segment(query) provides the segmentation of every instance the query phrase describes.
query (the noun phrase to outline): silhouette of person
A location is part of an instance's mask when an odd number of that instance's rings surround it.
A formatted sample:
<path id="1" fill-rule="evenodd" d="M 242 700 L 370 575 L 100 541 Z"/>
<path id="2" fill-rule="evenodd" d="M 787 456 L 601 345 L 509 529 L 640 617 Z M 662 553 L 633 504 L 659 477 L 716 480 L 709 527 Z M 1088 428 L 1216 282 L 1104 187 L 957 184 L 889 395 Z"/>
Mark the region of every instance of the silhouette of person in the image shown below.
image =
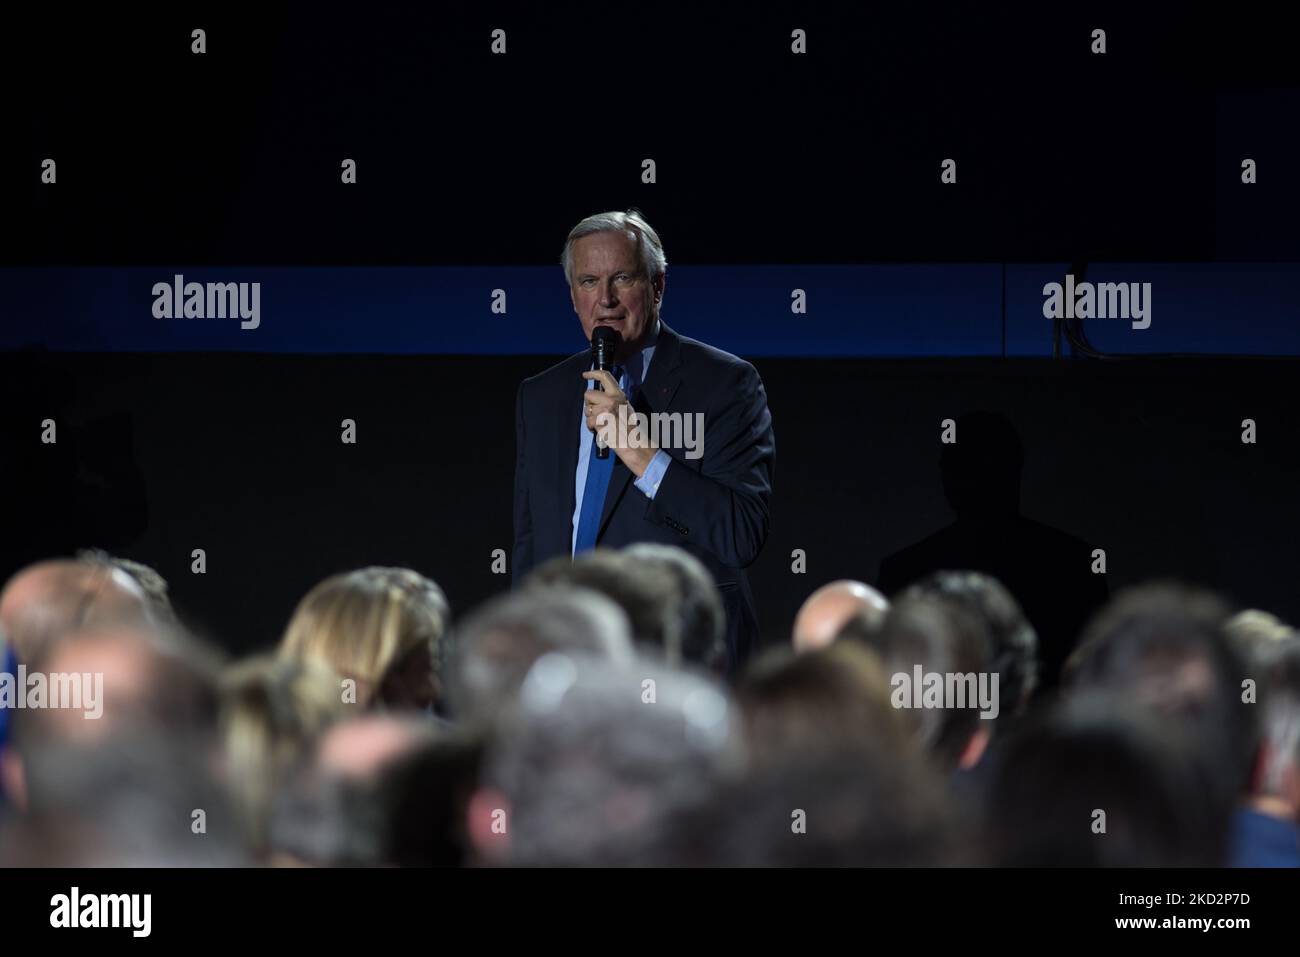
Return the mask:
<path id="1" fill-rule="evenodd" d="M 1010 590 L 1039 635 L 1039 682 L 1036 697 L 1053 690 L 1059 683 L 1060 671 L 1089 616 L 1106 601 L 1108 589 L 1104 575 L 1092 573 L 1092 546 L 1080 538 L 1019 514 L 1024 451 L 1019 435 L 1010 421 L 998 412 L 978 411 L 962 415 L 956 423 L 956 442 L 942 447 L 940 466 L 945 499 L 956 514 L 955 522 L 881 560 L 878 587 L 889 596 L 925 575 L 940 570 L 977 570 L 993 576 Z"/>

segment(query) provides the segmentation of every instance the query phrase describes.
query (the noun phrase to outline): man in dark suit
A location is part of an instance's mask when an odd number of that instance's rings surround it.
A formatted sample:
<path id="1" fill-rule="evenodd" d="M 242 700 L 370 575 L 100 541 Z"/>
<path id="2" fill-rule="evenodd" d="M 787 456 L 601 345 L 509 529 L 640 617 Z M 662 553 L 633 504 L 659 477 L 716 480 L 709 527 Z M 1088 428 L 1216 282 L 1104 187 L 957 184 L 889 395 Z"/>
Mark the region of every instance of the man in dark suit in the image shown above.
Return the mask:
<path id="1" fill-rule="evenodd" d="M 680 546 L 700 558 L 713 574 L 726 608 L 729 665 L 733 669 L 747 658 L 758 638 L 757 619 L 745 568 L 757 558 L 767 537 L 775 448 L 764 386 L 752 364 L 676 332 L 659 319 L 667 263 L 657 234 L 636 211 L 601 213 L 583 220 L 570 233 L 562 259 L 573 305 L 589 342 L 596 326 L 606 325 L 620 333 L 613 371 L 594 371 L 589 348 L 520 384 L 517 398 L 513 577 L 517 583 L 536 565 L 558 554 L 577 554 L 597 545 L 619 547 L 635 542 L 659 542 Z M 629 434 L 617 426 L 635 413 L 659 416 L 658 447 L 651 427 Z M 692 438 L 690 427 L 667 427 L 696 421 L 702 415 L 703 433 Z M 611 452 L 602 460 L 596 450 L 602 441 Z"/>

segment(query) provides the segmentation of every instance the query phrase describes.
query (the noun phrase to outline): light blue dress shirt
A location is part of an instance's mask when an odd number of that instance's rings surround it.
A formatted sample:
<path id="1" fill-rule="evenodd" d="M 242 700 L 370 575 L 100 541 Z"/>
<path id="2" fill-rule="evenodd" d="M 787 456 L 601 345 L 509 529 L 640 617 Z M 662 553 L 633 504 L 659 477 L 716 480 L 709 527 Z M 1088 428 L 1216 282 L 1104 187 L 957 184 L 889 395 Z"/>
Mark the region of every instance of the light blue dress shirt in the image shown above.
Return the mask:
<path id="1" fill-rule="evenodd" d="M 585 414 L 579 413 L 579 454 L 575 476 L 575 508 L 571 522 L 571 556 L 575 550 L 578 525 L 592 450 L 592 432 L 587 428 Z M 640 353 L 640 370 L 636 369 L 637 364 L 635 356 L 625 364 L 624 372 L 619 384 L 624 393 L 632 400 L 635 390 L 639 391 L 648 373 L 659 331 L 657 322 L 655 329 Z M 663 450 L 658 450 L 642 475 L 633 483 L 647 498 L 653 499 L 672 458 Z M 595 380 L 587 380 L 588 389 L 596 388 Z"/>

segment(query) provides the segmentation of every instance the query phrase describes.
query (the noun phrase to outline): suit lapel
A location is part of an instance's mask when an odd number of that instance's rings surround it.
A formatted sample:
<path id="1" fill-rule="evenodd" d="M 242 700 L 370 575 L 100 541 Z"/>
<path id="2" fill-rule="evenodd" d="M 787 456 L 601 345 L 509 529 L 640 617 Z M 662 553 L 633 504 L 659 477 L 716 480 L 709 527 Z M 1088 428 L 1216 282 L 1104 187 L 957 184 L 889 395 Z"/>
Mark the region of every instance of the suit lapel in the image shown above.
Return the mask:
<path id="1" fill-rule="evenodd" d="M 652 412 L 664 411 L 674 396 L 680 383 L 680 338 L 661 319 L 659 333 L 650 367 L 637 398 L 632 404 L 635 410 L 648 415 Z M 597 541 L 604 534 L 617 503 L 621 500 L 633 478 L 631 471 L 620 459 L 616 459 L 605 498 Z M 575 409 L 575 415 L 580 414 L 580 409 Z M 577 453 L 575 447 L 574 462 Z"/>
<path id="2" fill-rule="evenodd" d="M 638 411 L 662 411 L 670 404 L 680 384 L 680 337 L 660 319 L 660 332 L 650 367 L 641 391 L 641 400 L 650 406 L 649 410 L 638 407 Z"/>

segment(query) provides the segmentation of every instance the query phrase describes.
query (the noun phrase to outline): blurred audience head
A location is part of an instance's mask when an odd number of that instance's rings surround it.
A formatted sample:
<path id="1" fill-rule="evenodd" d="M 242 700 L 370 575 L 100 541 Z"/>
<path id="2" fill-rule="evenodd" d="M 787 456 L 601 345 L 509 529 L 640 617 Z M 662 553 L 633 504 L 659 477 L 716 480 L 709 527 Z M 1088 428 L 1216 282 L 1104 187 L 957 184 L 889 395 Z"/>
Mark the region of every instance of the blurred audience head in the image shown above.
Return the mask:
<path id="1" fill-rule="evenodd" d="M 563 866 L 635 864 L 644 860 L 672 809 L 709 791 L 719 773 L 741 758 L 742 747 L 733 707 L 723 687 L 699 673 L 669 668 L 654 660 L 618 662 L 574 651 L 550 653 L 538 659 L 528 673 L 514 707 L 504 717 L 487 753 L 480 788 L 470 804 L 469 831 L 480 863 Z"/>
<path id="2" fill-rule="evenodd" d="M 42 656 L 40 675 L 51 701 L 58 688 L 65 706 L 28 707 L 14 715 L 14 742 L 21 755 L 29 762 L 54 740 L 92 748 L 111 738 L 140 731 L 156 731 L 193 739 L 208 739 L 215 732 L 217 712 L 217 677 L 221 663 L 218 654 L 195 641 L 163 638 L 153 629 L 121 625 L 89 626 L 64 636 Z M 29 685 L 35 670 L 28 669 Z M 80 698 L 74 707 L 65 703 Z"/>
<path id="3" fill-rule="evenodd" d="M 984 832 L 987 863 L 999 866 L 1034 867 L 1120 867 L 1221 866 L 1226 859 L 1230 812 L 1212 793 L 1205 763 L 1197 759 L 1194 739 L 1180 726 L 1161 721 L 1159 715 L 1116 696 L 1084 694 L 1059 700 L 1044 712 L 1028 717 L 1012 736 L 992 773 Z"/>
<path id="4" fill-rule="evenodd" d="M 153 628 L 120 624 L 93 625 L 65 635 L 42 652 L 40 677 L 50 694 L 44 707 L 29 707 L 14 714 L 13 745 L 2 758 L 6 791 L 20 811 L 10 823 L 21 836 L 14 844 L 17 861 L 29 864 L 76 866 L 172 866 L 237 863 L 243 858 L 217 780 L 217 655 L 178 635 L 161 636 Z"/>
<path id="5" fill-rule="evenodd" d="M 883 743 L 901 750 L 907 747 L 911 728 L 890 700 L 890 682 L 878 657 L 858 642 L 839 642 L 801 655 L 782 645 L 760 655 L 745 672 L 736 691 L 751 758 L 765 760 L 769 757 L 827 747 L 843 751 L 860 743 Z"/>
<path id="6" fill-rule="evenodd" d="M 534 569 L 525 580 L 526 585 L 545 587 L 562 584 L 587 588 L 600 592 L 618 604 L 629 620 L 634 642 L 650 647 L 670 665 L 682 661 L 682 638 L 676 606 L 677 583 L 675 575 L 664 568 L 661 562 L 643 562 L 626 553 L 598 547 L 575 557 L 557 556 Z"/>
<path id="7" fill-rule="evenodd" d="M 364 707 L 432 711 L 439 709 L 442 695 L 441 663 L 443 638 L 450 621 L 449 607 L 441 589 L 432 581 L 407 568 L 368 567 L 330 577 L 313 588 L 298 604 L 280 644 L 280 656 L 291 659 L 316 658 L 329 666 L 342 678 L 355 682 L 356 702 Z"/>
<path id="8" fill-rule="evenodd" d="M 267 853 L 270 814 L 275 796 L 292 770 L 312 749 L 319 735 L 350 712 L 343 702 L 338 677 L 330 668 L 310 658 L 291 660 L 264 655 L 236 664 L 223 675 L 221 685 L 220 731 L 222 739 L 224 780 L 232 803 L 241 820 L 246 845 L 255 856 Z"/>
<path id="9" fill-rule="evenodd" d="M 892 703 L 910 722 L 919 743 L 943 769 L 968 768 L 979 762 L 991 736 L 991 728 L 1001 709 L 1001 692 L 998 676 L 989 671 L 988 644 L 981 621 L 963 605 L 938 595 L 913 595 L 897 599 L 880 627 L 862 637 L 865 644 L 879 655 L 889 676 Z"/>
<path id="10" fill-rule="evenodd" d="M 999 686 L 1002 704 L 999 720 L 1004 722 L 1023 713 L 1037 685 L 1038 672 L 1037 635 L 1015 598 L 996 578 L 978 571 L 940 571 L 930 575 L 906 589 L 903 594 L 910 597 L 938 596 L 961 606 L 982 624 L 987 644 L 988 669 L 999 676 Z"/>
<path id="11" fill-rule="evenodd" d="M 693 663 L 715 673 L 724 673 L 727 663 L 726 628 L 725 608 L 711 573 L 698 558 L 681 548 L 660 543 L 638 543 L 625 548 L 621 551 L 637 565 L 659 568 L 667 572 L 675 585 L 674 605 L 677 630 L 681 640 L 681 658 L 686 662 Z"/>
<path id="12" fill-rule="evenodd" d="M 189 739 L 160 728 L 136 726 L 92 745 L 55 739 L 43 743 L 38 755 L 29 755 L 27 778 L 32 800 L 23 814 L 11 814 L 0 828 L 0 867 L 194 867 L 235 866 L 249 863 L 207 750 L 195 748 Z"/>
<path id="13" fill-rule="evenodd" d="M 481 743 L 475 738 L 446 733 L 416 715 L 368 714 L 332 726 L 319 740 L 312 758 L 299 769 L 274 805 L 270 838 L 272 864 L 302 866 L 456 866 L 464 863 L 469 853 L 464 825 L 481 755 Z"/>
<path id="14" fill-rule="evenodd" d="M 899 751 L 882 741 L 857 743 L 851 747 L 789 751 L 726 776 L 716 788 L 673 812 L 646 863 L 660 866 L 787 867 L 843 867 L 937 866 L 966 863 L 944 789 L 932 767 L 911 750 Z"/>
<path id="15" fill-rule="evenodd" d="M 876 590 L 863 582 L 845 579 L 831 582 L 815 590 L 805 601 L 796 615 L 793 632 L 793 644 L 795 651 L 802 653 L 825 647 L 837 638 L 845 627 L 851 624 L 865 632 L 873 630 L 882 623 L 889 607 L 888 600 Z"/>
<path id="16" fill-rule="evenodd" d="M 1256 609 L 1247 609 L 1229 617 L 1224 626 L 1224 630 L 1241 655 L 1251 661 L 1265 660 L 1285 645 L 1288 640 L 1300 637 L 1294 629 L 1271 613 Z"/>
<path id="17" fill-rule="evenodd" d="M 169 628 L 178 626 L 178 621 L 170 600 L 168 583 L 158 571 L 143 563 L 112 555 L 100 549 L 83 549 L 76 553 L 77 560 L 114 567 L 126 572 L 141 588 L 147 600 L 151 617 L 160 626 Z"/>
<path id="18" fill-rule="evenodd" d="M 0 592 L 0 628 L 20 662 L 33 665 L 64 635 L 86 628 L 103 625 L 150 626 L 150 602 L 145 590 L 131 574 L 116 565 L 95 560 L 48 560 L 29 566 L 15 574 Z"/>
<path id="19" fill-rule="evenodd" d="M 1066 664 L 1065 678 L 1074 691 L 1108 691 L 1156 711 L 1167 721 L 1183 724 L 1200 744 L 1204 759 L 1211 763 L 1214 780 L 1221 785 L 1224 803 L 1232 804 L 1246 788 L 1256 756 L 1256 704 L 1243 701 L 1244 681 L 1249 678 L 1247 662 L 1224 631 L 1230 612 L 1223 600 L 1203 589 L 1169 583 L 1155 583 L 1123 590 L 1096 614 L 1084 630 L 1079 646 Z"/>
<path id="20" fill-rule="evenodd" d="M 633 655 L 631 631 L 626 614 L 614 601 L 592 589 L 568 586 L 526 588 L 494 598 L 468 615 L 456 630 L 451 653 L 449 695 L 454 716 L 465 723 L 490 723 L 515 697 L 534 661 L 551 651 L 580 651 L 617 661 L 629 661 Z"/>

